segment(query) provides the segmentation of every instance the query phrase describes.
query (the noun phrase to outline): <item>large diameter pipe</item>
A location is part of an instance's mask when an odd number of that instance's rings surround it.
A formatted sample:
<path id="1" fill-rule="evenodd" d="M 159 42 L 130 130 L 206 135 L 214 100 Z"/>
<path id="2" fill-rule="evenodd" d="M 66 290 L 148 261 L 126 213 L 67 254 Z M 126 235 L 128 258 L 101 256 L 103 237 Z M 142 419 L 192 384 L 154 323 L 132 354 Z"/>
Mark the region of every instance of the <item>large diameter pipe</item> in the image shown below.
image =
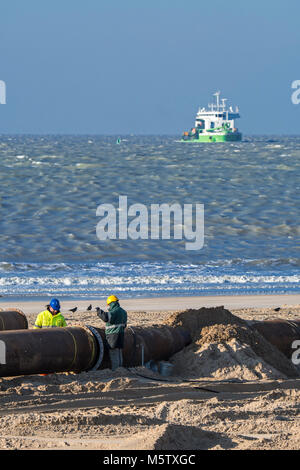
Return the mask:
<path id="1" fill-rule="evenodd" d="M 277 318 L 271 320 L 250 322 L 251 326 L 257 330 L 265 339 L 276 347 L 286 356 L 290 359 L 295 350 L 292 346 L 295 340 L 300 340 L 300 320 L 293 320 L 293 321 Z"/>
<path id="2" fill-rule="evenodd" d="M 33 329 L 13 331 L 0 332 L 0 377 L 44 373 L 74 371 L 78 372 L 91 369 L 96 362 L 98 354 L 98 350 L 97 343 L 94 336 L 89 329 L 81 327 L 70 327 L 66 328 L 52 328 L 37 330 Z"/>
<path id="3" fill-rule="evenodd" d="M 79 372 L 87 370 L 103 369 L 110 366 L 108 349 L 105 337 L 105 330 L 88 326 L 83 327 L 49 328 L 50 329 L 32 330 L 4 331 L 0 332 L 0 376 L 13 376 L 30 374 L 73 371 Z M 188 331 L 180 327 L 161 326 L 142 329 L 141 327 L 126 328 L 123 355 L 123 363 L 125 367 L 142 365 L 150 360 L 165 360 L 182 349 L 192 341 Z M 292 346 L 294 341 L 300 339 L 300 320 L 291 321 L 279 319 L 265 321 L 251 322 L 251 326 L 259 332 L 268 341 L 290 358 L 294 350 Z"/>
<path id="4" fill-rule="evenodd" d="M 101 369 L 110 366 L 108 349 L 105 337 L 105 330 L 89 326 L 85 327 L 72 327 L 0 332 L 0 353 L 3 345 L 5 349 L 5 360 L 0 356 L 0 377 L 56 372 L 81 371 Z M 126 328 L 125 333 L 125 340 L 123 354 L 124 361 L 123 365 L 127 367 L 141 365 L 150 360 L 165 360 L 191 342 L 190 334 L 182 328 L 174 328 L 167 326 L 153 328 Z"/>
<path id="5" fill-rule="evenodd" d="M 139 327 L 130 327 L 126 328 L 124 338 L 123 361 L 123 366 L 128 367 L 134 367 L 143 365 L 150 360 L 156 361 L 169 359 L 174 354 L 182 349 L 191 342 L 191 336 L 189 332 L 182 327 L 160 326 L 143 328 Z M 104 330 L 95 328 L 102 339 L 104 346 L 104 353 L 102 361 L 98 366 L 99 370 L 110 366 L 108 347 L 106 342 Z"/>
<path id="6" fill-rule="evenodd" d="M 11 310 L 9 311 L 0 311 L 0 331 L 9 330 L 16 330 L 27 329 L 28 327 L 28 322 L 26 317 L 22 311 L 20 310 Z"/>
<path id="7" fill-rule="evenodd" d="M 127 328 L 125 336 L 123 356 L 124 365 L 129 366 L 134 366 L 143 365 L 150 360 L 156 361 L 169 359 L 172 355 L 181 350 L 192 341 L 190 333 L 182 327 L 159 326 L 157 327 L 151 327 L 144 329 L 139 327 L 131 328 Z"/>

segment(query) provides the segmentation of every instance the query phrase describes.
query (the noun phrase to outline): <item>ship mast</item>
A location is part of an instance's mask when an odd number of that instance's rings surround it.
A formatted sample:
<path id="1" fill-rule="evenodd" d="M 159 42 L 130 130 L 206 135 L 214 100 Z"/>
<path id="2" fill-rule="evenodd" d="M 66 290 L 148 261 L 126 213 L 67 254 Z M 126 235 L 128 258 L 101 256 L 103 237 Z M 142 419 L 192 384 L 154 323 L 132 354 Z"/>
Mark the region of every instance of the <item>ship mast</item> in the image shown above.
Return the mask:
<path id="1" fill-rule="evenodd" d="M 216 96 L 216 100 L 217 104 L 216 106 L 217 110 L 217 113 L 219 113 L 219 105 L 220 107 L 219 103 L 220 91 L 218 91 L 213 95 Z"/>

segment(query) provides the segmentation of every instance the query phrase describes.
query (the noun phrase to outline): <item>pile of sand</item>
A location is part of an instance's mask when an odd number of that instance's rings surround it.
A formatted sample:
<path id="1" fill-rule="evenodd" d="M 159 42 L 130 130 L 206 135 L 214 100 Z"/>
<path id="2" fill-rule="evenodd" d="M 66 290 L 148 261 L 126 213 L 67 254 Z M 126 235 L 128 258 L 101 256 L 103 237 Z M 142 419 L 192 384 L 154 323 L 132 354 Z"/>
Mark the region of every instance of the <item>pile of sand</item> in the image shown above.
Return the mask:
<path id="1" fill-rule="evenodd" d="M 187 378 L 210 377 L 221 379 L 241 379 L 245 380 L 294 377 L 299 377 L 299 372 L 289 359 L 263 337 L 244 320 L 234 315 L 223 307 L 203 308 L 197 310 L 193 309 L 175 313 L 165 321 L 170 325 L 183 327 L 189 331 L 193 340 L 192 344 L 173 356 L 169 361 L 174 364 L 174 374 Z"/>

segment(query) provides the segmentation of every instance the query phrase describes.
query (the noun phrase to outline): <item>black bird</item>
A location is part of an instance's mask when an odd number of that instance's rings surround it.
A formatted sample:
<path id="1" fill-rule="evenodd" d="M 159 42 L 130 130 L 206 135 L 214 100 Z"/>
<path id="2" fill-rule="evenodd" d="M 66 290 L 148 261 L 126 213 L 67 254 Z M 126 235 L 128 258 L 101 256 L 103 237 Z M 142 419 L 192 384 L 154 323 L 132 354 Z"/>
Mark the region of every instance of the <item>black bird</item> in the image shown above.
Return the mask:
<path id="1" fill-rule="evenodd" d="M 68 310 L 74 313 L 77 311 L 77 307 L 73 308 Z"/>
<path id="2" fill-rule="evenodd" d="M 282 309 L 279 307 L 275 308 L 274 307 L 274 311 L 278 312 L 279 311 Z"/>
<path id="3" fill-rule="evenodd" d="M 87 311 L 90 311 L 92 309 L 92 305 L 91 304 L 87 307 Z"/>

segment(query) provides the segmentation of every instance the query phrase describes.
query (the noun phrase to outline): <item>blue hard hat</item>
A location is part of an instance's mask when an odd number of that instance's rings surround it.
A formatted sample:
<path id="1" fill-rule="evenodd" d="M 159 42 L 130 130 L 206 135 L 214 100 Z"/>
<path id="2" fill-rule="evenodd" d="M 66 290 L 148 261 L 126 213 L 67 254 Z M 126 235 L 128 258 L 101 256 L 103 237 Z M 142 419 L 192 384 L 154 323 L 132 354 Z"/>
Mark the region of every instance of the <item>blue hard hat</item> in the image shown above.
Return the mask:
<path id="1" fill-rule="evenodd" d="M 59 311 L 60 309 L 60 303 L 58 299 L 55 298 L 51 300 L 50 305 L 54 310 Z"/>

